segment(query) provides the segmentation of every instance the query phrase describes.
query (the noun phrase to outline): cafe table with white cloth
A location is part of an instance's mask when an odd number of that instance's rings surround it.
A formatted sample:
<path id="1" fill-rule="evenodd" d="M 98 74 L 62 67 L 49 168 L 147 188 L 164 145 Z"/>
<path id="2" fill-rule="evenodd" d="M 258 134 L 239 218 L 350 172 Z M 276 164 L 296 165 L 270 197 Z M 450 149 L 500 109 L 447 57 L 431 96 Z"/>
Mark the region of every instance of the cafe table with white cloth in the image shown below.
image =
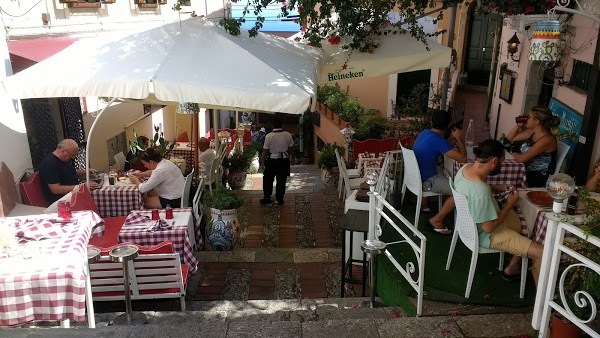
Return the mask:
<path id="1" fill-rule="evenodd" d="M 537 191 L 546 192 L 546 188 L 533 188 L 519 191 L 520 197 L 518 205 L 522 211 L 522 214 L 527 224 L 531 239 L 544 245 L 548 223 L 548 219 L 545 217 L 546 213 L 552 213 L 552 205 L 549 203 L 545 205 L 535 204 L 527 195 L 531 191 Z M 577 226 L 582 224 L 579 216 L 582 212 L 581 205 L 579 204 L 575 215 L 560 214 L 565 220 L 567 222 Z M 593 197 L 600 197 L 600 194 L 592 192 L 589 194 Z"/>
<path id="2" fill-rule="evenodd" d="M 190 275 L 196 272 L 198 267 L 198 262 L 194 254 L 193 246 L 199 238 L 195 230 L 194 217 L 191 208 L 173 208 L 173 219 L 166 219 L 166 210 L 159 210 L 159 216 L 162 223 L 157 223 L 159 220 L 151 220 L 152 210 L 146 210 L 132 211 L 127 217 L 123 226 L 118 234 L 118 242 L 123 243 L 128 242 L 145 246 L 150 246 L 159 244 L 165 241 L 171 241 L 176 252 L 180 254 L 181 260 L 190 267 Z M 201 236 L 198 241 L 199 247 L 202 243 Z M 166 226 L 159 226 L 162 224 Z"/>
<path id="3" fill-rule="evenodd" d="M 86 306 L 87 245 L 90 237 L 104 234 L 104 224 L 98 215 L 90 211 L 73 212 L 71 220 L 60 219 L 56 214 L 50 214 L 16 217 L 6 217 L 0 220 L 2 229 L 0 251 L 0 327 L 18 326 L 31 321 L 64 321 L 70 319 L 80 322 L 85 320 Z M 3 249 L 8 239 L 13 239 L 12 249 Z"/>
<path id="4" fill-rule="evenodd" d="M 505 155 L 505 159 L 502 164 L 500 172 L 496 175 L 492 176 L 488 176 L 487 182 L 492 185 L 502 184 L 511 185 L 518 187 L 527 187 L 526 178 L 526 170 L 525 165 L 514 160 L 511 154 L 507 152 Z M 450 173 L 454 177 L 460 168 L 467 163 L 460 163 L 444 155 L 444 169 Z M 474 161 L 469 160 L 469 164 Z"/>
<path id="5" fill-rule="evenodd" d="M 91 194 L 98 209 L 101 216 L 105 218 L 109 217 L 126 216 L 133 210 L 139 210 L 144 209 L 144 203 L 142 195 L 135 184 L 132 184 L 129 178 L 122 178 L 116 181 L 114 185 L 110 185 L 106 175 L 102 187 L 97 189 L 91 190 Z"/>
<path id="6" fill-rule="evenodd" d="M 374 170 L 379 171 L 385 159 L 385 153 L 380 154 L 380 157 L 376 157 L 375 153 L 364 152 L 366 153 L 358 153 L 357 167 L 359 170 L 359 174 L 362 178 L 368 170 Z"/>

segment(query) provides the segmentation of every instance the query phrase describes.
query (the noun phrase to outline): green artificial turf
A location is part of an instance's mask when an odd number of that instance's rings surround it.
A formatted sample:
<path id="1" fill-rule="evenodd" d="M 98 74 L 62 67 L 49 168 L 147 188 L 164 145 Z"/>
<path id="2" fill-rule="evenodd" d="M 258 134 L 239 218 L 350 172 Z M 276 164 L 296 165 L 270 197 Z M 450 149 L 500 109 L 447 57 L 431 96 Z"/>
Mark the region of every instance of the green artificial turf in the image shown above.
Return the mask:
<path id="1" fill-rule="evenodd" d="M 519 298 L 520 280 L 508 282 L 503 279 L 498 268 L 499 254 L 493 254 L 479 255 L 477 266 L 469 299 L 464 298 L 468 273 L 472 253 L 458 240 L 450 268 L 447 272 L 445 267 L 452 236 L 443 236 L 436 233 L 428 227 L 428 220 L 434 213 L 421 214 L 418 228 L 427 238 L 426 246 L 424 299 L 454 303 L 517 307 L 524 307 L 533 305 L 535 298 L 535 287 L 530 273 L 528 277 L 524 299 Z M 416 296 L 416 292 L 408 284 L 390 261 L 383 255 L 379 255 L 378 260 L 378 271 L 377 290 L 378 294 L 386 304 L 402 306 L 406 309 L 408 313 L 414 312 L 414 308 L 404 307 L 408 302 L 407 296 Z M 395 244 L 386 247 L 403 267 L 409 262 L 413 262 L 418 270 L 417 261 L 413 251 L 408 244 Z M 401 236 L 389 225 L 384 225 L 381 240 L 388 242 L 401 240 Z M 410 221 L 414 221 L 415 204 L 406 202 L 400 213 Z M 453 229 L 453 214 L 445 220 L 447 228 Z M 511 255 L 505 254 L 505 267 Z M 399 200 L 394 199 L 393 205 L 399 206 Z M 417 271 L 412 275 L 417 278 Z"/>

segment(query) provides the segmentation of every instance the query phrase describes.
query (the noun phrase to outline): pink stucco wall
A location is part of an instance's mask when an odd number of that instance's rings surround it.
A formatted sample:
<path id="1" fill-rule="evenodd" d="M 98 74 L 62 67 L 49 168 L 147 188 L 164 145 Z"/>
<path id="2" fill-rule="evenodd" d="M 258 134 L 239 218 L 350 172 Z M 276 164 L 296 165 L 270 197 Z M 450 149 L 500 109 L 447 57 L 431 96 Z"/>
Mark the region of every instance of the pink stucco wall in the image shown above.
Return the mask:
<path id="1" fill-rule="evenodd" d="M 492 137 L 497 124 L 498 129 L 497 138 L 509 131 L 514 125 L 514 117 L 526 112 L 525 104 L 527 87 L 535 84 L 527 82 L 536 80 L 535 74 L 529 73 L 536 70 L 527 59 L 527 53 L 529 49 L 529 43 L 534 30 L 518 31 L 518 27 L 513 20 L 505 19 L 500 45 L 499 67 L 503 62 L 508 62 L 508 69 L 517 72 L 513 97 L 510 104 L 499 98 L 501 82 L 497 80 L 494 90 L 490 118 L 490 129 Z M 599 29 L 594 25 L 592 20 L 575 14 L 569 23 L 573 28 L 573 33 L 568 39 L 566 44 L 570 47 L 563 59 L 565 77 L 562 81 L 568 81 L 572 72 L 573 58 L 589 63 L 593 63 L 596 39 Z M 553 97 L 580 113 L 584 114 L 587 96 L 583 93 L 566 86 L 561 86 L 556 83 L 553 92 Z M 506 51 L 507 45 L 506 41 L 512 37 L 516 31 L 521 43 L 520 63 L 514 62 L 511 66 L 511 61 Z M 595 161 L 600 155 L 600 137 L 594 143 L 594 157 L 589 161 Z M 497 68 L 496 79 L 500 76 L 500 67 Z M 500 118 L 497 117 L 500 110 Z"/>

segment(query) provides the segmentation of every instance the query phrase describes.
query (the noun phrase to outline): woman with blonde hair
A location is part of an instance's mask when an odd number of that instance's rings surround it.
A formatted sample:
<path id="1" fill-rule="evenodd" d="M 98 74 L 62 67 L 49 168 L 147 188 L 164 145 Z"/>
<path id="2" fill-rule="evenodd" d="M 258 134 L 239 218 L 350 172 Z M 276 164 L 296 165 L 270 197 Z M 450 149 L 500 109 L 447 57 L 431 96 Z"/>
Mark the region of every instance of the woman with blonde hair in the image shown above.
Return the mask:
<path id="1" fill-rule="evenodd" d="M 527 183 L 529 187 L 545 187 L 546 182 L 549 175 L 554 172 L 556 166 L 557 148 L 557 139 L 552 133 L 552 128 L 559 125 L 560 119 L 556 116 L 552 115 L 552 111 L 547 106 L 534 106 L 528 114 L 526 123 L 519 123 L 507 134 L 507 139 L 512 142 L 524 141 L 520 148 L 520 153 L 513 153 L 514 160 L 525 164 L 527 172 Z"/>

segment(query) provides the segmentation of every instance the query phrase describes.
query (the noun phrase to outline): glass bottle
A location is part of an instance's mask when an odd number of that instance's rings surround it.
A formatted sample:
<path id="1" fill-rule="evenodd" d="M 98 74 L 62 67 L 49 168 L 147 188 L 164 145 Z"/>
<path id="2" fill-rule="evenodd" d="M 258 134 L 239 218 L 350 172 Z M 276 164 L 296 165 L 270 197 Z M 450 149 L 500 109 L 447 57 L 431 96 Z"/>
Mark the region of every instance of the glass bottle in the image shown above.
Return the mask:
<path id="1" fill-rule="evenodd" d="M 111 167 L 110 165 L 109 170 L 109 183 L 110 185 L 114 185 L 117 177 L 117 173 L 112 165 Z"/>
<path id="2" fill-rule="evenodd" d="M 473 147 L 474 145 L 474 140 L 473 119 L 470 119 L 469 122 L 465 135 L 465 146 L 468 147 Z"/>

